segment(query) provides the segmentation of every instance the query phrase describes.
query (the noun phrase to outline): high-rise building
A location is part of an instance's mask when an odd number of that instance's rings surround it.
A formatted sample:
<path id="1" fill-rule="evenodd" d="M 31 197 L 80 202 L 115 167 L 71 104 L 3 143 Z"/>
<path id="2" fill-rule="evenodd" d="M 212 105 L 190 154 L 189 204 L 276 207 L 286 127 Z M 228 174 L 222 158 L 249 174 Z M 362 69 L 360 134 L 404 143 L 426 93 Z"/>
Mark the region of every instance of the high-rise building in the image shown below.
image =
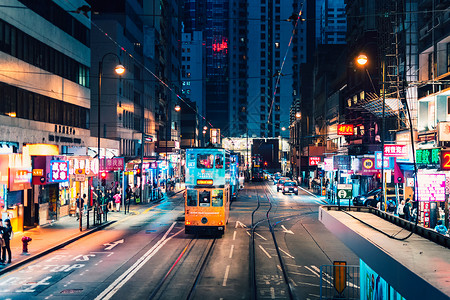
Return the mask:
<path id="1" fill-rule="evenodd" d="M 90 21 L 88 17 L 74 12 L 78 7 L 86 5 L 86 1 L 73 1 L 71 4 L 48 0 L 38 2 L 29 0 L 13 0 L 4 5 L 0 13 L 0 76 L 0 152 L 5 153 L 21 152 L 23 145 L 31 143 L 46 143 L 58 145 L 62 153 L 69 148 L 84 148 L 85 155 L 87 146 L 95 146 L 95 140 L 91 139 L 89 134 L 90 88 Z"/>

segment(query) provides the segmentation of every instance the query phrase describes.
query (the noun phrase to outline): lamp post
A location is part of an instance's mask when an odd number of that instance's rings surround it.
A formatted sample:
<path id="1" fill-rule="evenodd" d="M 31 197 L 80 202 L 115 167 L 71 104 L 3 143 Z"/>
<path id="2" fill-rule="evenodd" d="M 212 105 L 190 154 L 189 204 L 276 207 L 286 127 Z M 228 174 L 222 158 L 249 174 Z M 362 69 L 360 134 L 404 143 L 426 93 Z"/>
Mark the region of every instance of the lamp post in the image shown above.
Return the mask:
<path id="1" fill-rule="evenodd" d="M 296 133 L 297 131 L 298 149 L 299 149 L 298 152 L 299 159 L 298 160 L 298 171 L 297 178 L 299 186 L 301 185 L 301 181 L 300 177 L 301 173 L 301 155 L 302 149 L 300 133 L 301 135 L 301 126 L 300 128 L 301 122 L 300 124 L 301 118 L 301 114 L 300 112 L 296 112 L 295 116 L 296 118 L 297 128 Z"/>
<path id="2" fill-rule="evenodd" d="M 111 55 L 115 56 L 118 59 L 119 63 L 115 68 L 116 74 L 121 75 L 125 72 L 125 68 L 121 63 L 119 56 L 114 53 L 111 52 L 104 54 L 102 58 L 99 63 L 98 78 L 98 109 L 97 107 L 98 113 L 97 115 L 98 119 L 97 121 L 98 125 L 98 132 L 97 130 L 98 138 L 98 150 L 97 154 L 98 160 L 98 194 L 97 198 L 100 199 L 101 185 L 100 159 L 101 141 L 101 114 L 100 110 L 101 104 L 101 94 L 102 80 L 103 66 L 103 62 L 106 56 Z M 104 171 L 106 171 L 106 152 L 105 150 L 104 167 Z"/>
<path id="3" fill-rule="evenodd" d="M 385 133 L 385 102 L 386 104 L 385 97 L 385 84 L 386 80 L 385 78 L 386 74 L 385 69 L 385 58 L 384 55 L 381 61 L 382 73 L 382 116 L 381 133 L 380 138 L 381 136 L 381 171 L 382 197 L 384 204 L 384 208 L 386 212 L 387 206 L 385 192 L 385 185 L 384 162 L 384 155 Z M 355 59 L 360 66 L 365 66 L 368 61 L 367 55 L 361 54 Z M 375 91 L 372 80 L 369 73 L 367 69 L 365 68 L 372 85 Z"/>

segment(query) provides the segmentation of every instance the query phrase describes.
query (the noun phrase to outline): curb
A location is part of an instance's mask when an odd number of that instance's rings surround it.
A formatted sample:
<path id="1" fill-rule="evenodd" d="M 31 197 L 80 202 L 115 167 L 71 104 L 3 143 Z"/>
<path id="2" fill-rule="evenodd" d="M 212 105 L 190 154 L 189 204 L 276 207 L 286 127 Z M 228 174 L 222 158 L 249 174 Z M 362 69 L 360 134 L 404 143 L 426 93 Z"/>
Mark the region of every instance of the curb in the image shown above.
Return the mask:
<path id="1" fill-rule="evenodd" d="M 327 204 L 329 204 L 328 201 L 324 200 L 327 198 L 323 199 L 321 197 L 314 194 L 304 188 L 300 186 L 297 187 L 301 189 L 312 196 L 316 197 L 318 199 L 324 203 Z"/>
<path id="2" fill-rule="evenodd" d="M 18 268 L 30 262 L 48 254 L 54 251 L 62 248 L 88 235 L 95 232 L 100 230 L 118 221 L 107 221 L 107 222 L 94 228 L 87 231 L 61 243 L 54 246 L 46 250 L 40 252 L 34 255 L 28 257 L 21 261 L 4 268 L 4 269 L 0 270 L 0 275 L 2 275 Z"/>

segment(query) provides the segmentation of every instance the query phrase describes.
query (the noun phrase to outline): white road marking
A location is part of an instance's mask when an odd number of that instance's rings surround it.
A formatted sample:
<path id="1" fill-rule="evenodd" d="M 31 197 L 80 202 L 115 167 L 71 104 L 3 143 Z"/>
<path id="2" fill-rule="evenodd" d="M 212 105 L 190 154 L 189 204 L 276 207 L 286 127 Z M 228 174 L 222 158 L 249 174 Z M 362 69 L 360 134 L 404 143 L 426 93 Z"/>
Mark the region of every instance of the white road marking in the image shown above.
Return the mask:
<path id="1" fill-rule="evenodd" d="M 267 241 L 267 239 L 261 235 L 255 232 L 256 236 L 257 235 L 264 240 Z"/>
<path id="2" fill-rule="evenodd" d="M 251 236 L 251 234 L 247 231 L 246 231 L 249 236 Z"/>
<path id="3" fill-rule="evenodd" d="M 297 282 L 300 284 L 312 286 L 319 287 L 319 285 L 315 284 L 308 283 L 304 282 Z"/>
<path id="4" fill-rule="evenodd" d="M 231 259 L 233 254 L 234 246 L 235 245 L 231 245 L 231 247 L 229 257 Z"/>
<path id="5" fill-rule="evenodd" d="M 277 248 L 284 253 L 289 257 L 293 259 L 295 258 L 287 252 L 280 248 Z"/>
<path id="6" fill-rule="evenodd" d="M 275 291 L 274 287 L 270 287 L 271 299 L 275 299 Z"/>
<path id="7" fill-rule="evenodd" d="M 317 277 L 321 278 L 320 277 L 320 276 L 316 271 L 311 268 L 307 266 L 304 267 L 307 269 Z"/>
<path id="8" fill-rule="evenodd" d="M 235 231 L 234 230 L 233 236 L 233 240 L 237 239 L 236 238 L 236 236 L 237 232 Z"/>
<path id="9" fill-rule="evenodd" d="M 286 265 L 291 266 L 297 267 L 298 268 L 303 267 L 298 265 L 292 264 L 290 264 L 286 263 Z"/>
<path id="10" fill-rule="evenodd" d="M 225 272 L 224 278 L 222 286 L 226 286 L 227 281 L 229 273 L 230 267 L 230 265 L 227 265 Z"/>
<path id="11" fill-rule="evenodd" d="M 260 245 L 259 244 L 260 249 L 269 257 L 267 258 L 272 258 L 270 254 Z"/>
<path id="12" fill-rule="evenodd" d="M 247 226 L 241 222 L 240 221 L 236 221 L 236 222 L 235 228 L 239 228 L 237 227 L 239 226 L 243 228 L 246 228 Z"/>
<path id="13" fill-rule="evenodd" d="M 106 299 L 105 300 L 112 298 L 116 292 L 138 272 L 163 246 L 171 239 L 179 234 L 185 230 L 183 229 L 169 237 L 167 237 L 176 224 L 174 221 L 162 238 L 150 249 L 127 270 L 112 283 L 100 294 L 94 300 Z"/>
<path id="14" fill-rule="evenodd" d="M 285 226 L 283 225 L 280 226 L 283 228 L 283 233 L 295 234 L 290 230 L 287 230 Z"/>
<path id="15" fill-rule="evenodd" d="M 294 286 L 295 288 L 297 285 L 293 279 L 291 277 L 290 280 Z"/>
<path id="16" fill-rule="evenodd" d="M 113 248 L 119 244 L 124 243 L 124 239 L 123 239 L 113 242 L 104 244 L 102 245 L 107 246 L 103 249 L 108 251 L 113 249 Z"/>
<path id="17" fill-rule="evenodd" d="M 314 275 L 301 273 L 297 272 L 289 271 L 290 274 L 293 274 L 303 276 L 315 277 Z"/>

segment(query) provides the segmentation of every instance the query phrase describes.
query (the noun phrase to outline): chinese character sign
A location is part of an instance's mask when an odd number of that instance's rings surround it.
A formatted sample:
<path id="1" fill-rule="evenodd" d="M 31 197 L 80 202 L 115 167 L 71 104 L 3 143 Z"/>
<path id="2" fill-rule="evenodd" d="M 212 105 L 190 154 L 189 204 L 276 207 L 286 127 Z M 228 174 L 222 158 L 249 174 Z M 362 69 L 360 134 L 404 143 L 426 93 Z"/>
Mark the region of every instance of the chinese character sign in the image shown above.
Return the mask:
<path id="1" fill-rule="evenodd" d="M 334 166 L 333 159 L 332 157 L 330 158 L 325 158 L 324 161 L 324 170 L 327 171 L 332 171 L 334 170 Z"/>
<path id="2" fill-rule="evenodd" d="M 417 149 L 416 152 L 416 163 L 420 165 L 439 165 L 440 161 L 440 156 L 441 150 L 438 148 L 435 148 L 431 149 Z"/>
<path id="3" fill-rule="evenodd" d="M 320 157 L 309 157 L 309 166 L 317 166 L 320 161 Z"/>
<path id="4" fill-rule="evenodd" d="M 407 146 L 405 145 L 400 145 L 394 144 L 392 145 L 384 145 L 384 156 L 395 157 L 403 157 L 407 156 Z"/>
<path id="5" fill-rule="evenodd" d="M 446 181 L 445 174 L 417 174 L 417 193 L 416 199 L 419 201 L 445 201 L 445 183 Z"/>
<path id="6" fill-rule="evenodd" d="M 69 179 L 69 161 L 60 161 L 52 160 L 50 163 L 50 171 L 51 169 L 50 177 L 50 181 L 53 182 L 61 182 L 68 181 Z"/>
<path id="7" fill-rule="evenodd" d="M 353 135 L 354 133 L 354 128 L 353 124 L 340 124 L 338 125 L 337 134 L 340 135 Z"/>
<path id="8" fill-rule="evenodd" d="M 116 157 L 112 158 L 106 158 L 106 162 L 104 158 L 100 159 L 100 170 L 105 171 L 116 171 L 123 170 L 124 168 L 124 158 L 122 157 Z"/>
<path id="9" fill-rule="evenodd" d="M 375 151 L 375 169 L 379 170 L 382 169 L 382 152 L 380 151 Z M 393 169 L 394 163 L 394 158 L 385 156 L 384 159 L 384 169 Z"/>

